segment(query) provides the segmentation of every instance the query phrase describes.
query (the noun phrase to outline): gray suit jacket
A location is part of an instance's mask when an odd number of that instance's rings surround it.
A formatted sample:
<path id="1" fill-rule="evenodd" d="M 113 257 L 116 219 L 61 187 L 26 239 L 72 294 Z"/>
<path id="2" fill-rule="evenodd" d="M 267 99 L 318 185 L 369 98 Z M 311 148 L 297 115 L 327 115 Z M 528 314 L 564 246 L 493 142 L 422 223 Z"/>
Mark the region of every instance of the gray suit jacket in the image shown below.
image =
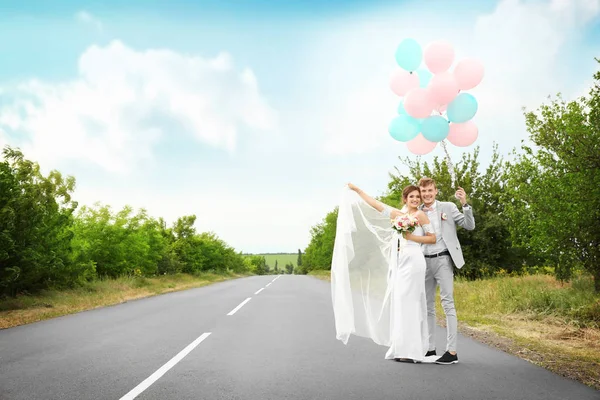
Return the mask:
<path id="1" fill-rule="evenodd" d="M 462 268 L 465 263 L 461 247 L 457 235 L 456 224 L 468 230 L 472 230 L 476 227 L 472 207 L 468 206 L 463 208 L 463 212 L 459 211 L 457 205 L 451 202 L 446 202 L 436 201 L 436 209 L 442 231 L 443 240 L 445 243 L 453 261 L 457 268 Z M 442 220 L 442 214 L 446 214 L 446 220 Z M 422 210 L 423 205 L 419 206 Z"/>

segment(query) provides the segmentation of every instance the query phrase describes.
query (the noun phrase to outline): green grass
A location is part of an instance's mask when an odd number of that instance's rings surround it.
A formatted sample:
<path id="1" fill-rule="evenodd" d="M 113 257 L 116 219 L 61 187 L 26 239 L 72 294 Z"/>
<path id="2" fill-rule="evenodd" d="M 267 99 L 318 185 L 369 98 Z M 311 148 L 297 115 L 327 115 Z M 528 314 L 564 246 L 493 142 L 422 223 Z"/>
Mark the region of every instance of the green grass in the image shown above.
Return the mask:
<path id="1" fill-rule="evenodd" d="M 600 329 L 600 295 L 594 293 L 593 277 L 587 275 L 579 276 L 569 283 L 561 283 L 551 276 L 547 275 L 528 275 L 520 277 L 501 276 L 488 279 L 472 281 L 457 277 L 454 284 L 455 300 L 456 308 L 460 311 L 461 315 L 475 322 L 489 320 L 491 316 L 506 315 L 526 315 L 528 319 L 539 321 L 549 318 L 558 318 L 564 323 L 574 327 Z M 307 274 L 326 280 L 330 280 L 330 270 L 314 270 Z M 438 311 L 442 312 L 440 302 L 438 289 Z"/>
<path id="2" fill-rule="evenodd" d="M 331 271 L 329 270 L 311 270 L 307 275 L 316 277 L 320 279 L 326 280 L 330 280 L 331 276 Z"/>
<path id="3" fill-rule="evenodd" d="M 507 314 L 527 314 L 529 319 L 542 320 L 549 316 L 562 319 L 564 323 L 581 328 L 600 328 L 600 296 L 594 293 L 593 280 L 590 276 L 582 276 L 577 278 L 571 283 L 560 283 L 550 276 L 546 275 L 532 275 L 520 277 L 503 277 L 474 281 L 467 281 L 458 277 L 455 282 L 455 298 L 456 306 L 463 314 L 481 317 L 488 315 Z"/>
<path id="4" fill-rule="evenodd" d="M 457 313 L 460 324 L 479 331 L 489 332 L 505 340 L 500 347 L 504 350 L 564 376 L 577 380 L 600 390 L 600 306 L 600 296 L 593 292 L 593 279 L 589 276 L 578 277 L 571 283 L 560 283 L 551 276 L 545 275 L 532 275 L 520 277 L 498 277 L 476 281 L 456 280 L 454 290 Z M 444 323 L 443 312 L 438 297 L 437 306 L 438 321 Z"/>

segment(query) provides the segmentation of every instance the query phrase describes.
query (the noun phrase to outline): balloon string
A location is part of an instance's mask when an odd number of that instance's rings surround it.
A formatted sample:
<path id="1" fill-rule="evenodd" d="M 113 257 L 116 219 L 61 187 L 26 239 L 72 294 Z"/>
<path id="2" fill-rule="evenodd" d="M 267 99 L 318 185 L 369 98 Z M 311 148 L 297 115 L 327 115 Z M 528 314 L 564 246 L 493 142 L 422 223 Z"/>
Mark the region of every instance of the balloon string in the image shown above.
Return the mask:
<path id="1" fill-rule="evenodd" d="M 450 173 L 452 181 L 452 186 L 454 187 L 456 183 L 456 177 L 454 167 L 449 154 L 447 147 L 446 141 L 442 139 L 441 144 L 442 146 L 446 156 L 447 166 L 448 164 L 448 169 Z"/>

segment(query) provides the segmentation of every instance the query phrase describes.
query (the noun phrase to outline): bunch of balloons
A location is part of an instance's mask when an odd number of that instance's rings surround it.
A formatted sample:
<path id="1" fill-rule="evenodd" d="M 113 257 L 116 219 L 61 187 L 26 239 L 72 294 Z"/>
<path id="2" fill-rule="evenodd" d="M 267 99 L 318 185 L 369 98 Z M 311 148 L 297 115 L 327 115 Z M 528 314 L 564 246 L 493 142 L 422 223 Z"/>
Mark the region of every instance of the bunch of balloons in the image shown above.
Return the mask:
<path id="1" fill-rule="evenodd" d="M 479 108 L 476 98 L 465 91 L 476 87 L 482 80 L 484 73 L 483 65 L 477 60 L 470 58 L 460 60 L 450 72 L 455 57 L 453 45 L 445 41 L 432 42 L 423 49 L 414 39 L 407 38 L 398 45 L 395 56 L 399 68 L 393 74 L 390 81 L 390 87 L 395 94 L 403 98 L 398 107 L 398 114 L 389 125 L 389 133 L 396 140 L 407 143 L 408 149 L 414 154 L 423 155 L 432 151 L 438 143 L 446 139 L 456 146 L 465 147 L 474 143 L 478 136 L 478 128 L 472 120 Z M 426 68 L 421 67 L 423 62 Z"/>

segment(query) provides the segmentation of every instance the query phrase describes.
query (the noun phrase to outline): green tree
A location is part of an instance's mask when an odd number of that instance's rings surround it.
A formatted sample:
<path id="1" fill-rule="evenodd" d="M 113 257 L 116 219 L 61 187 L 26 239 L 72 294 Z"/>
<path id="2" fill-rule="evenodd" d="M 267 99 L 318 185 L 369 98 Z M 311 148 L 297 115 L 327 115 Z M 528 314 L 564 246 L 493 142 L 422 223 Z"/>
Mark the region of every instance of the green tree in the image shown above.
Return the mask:
<path id="1" fill-rule="evenodd" d="M 258 275 L 264 275 L 268 272 L 267 268 L 266 260 L 264 256 L 256 255 L 251 255 L 246 258 L 248 260 L 249 268 L 250 272 L 254 273 Z"/>
<path id="2" fill-rule="evenodd" d="M 172 228 L 168 228 L 165 220 L 162 217 L 158 219 L 158 229 L 162 238 L 164 239 L 165 247 L 157 267 L 159 274 L 176 274 L 183 271 L 183 265 L 176 252 L 174 246 L 176 239 Z"/>
<path id="3" fill-rule="evenodd" d="M 287 263 L 285 267 L 286 272 L 289 274 L 293 274 L 294 270 L 294 265 L 291 263 Z"/>
<path id="4" fill-rule="evenodd" d="M 298 274 L 305 274 L 312 270 L 319 269 L 330 269 L 332 260 L 335 237 L 337 225 L 338 207 L 335 207 L 335 209 L 327 214 L 322 222 L 311 228 L 311 240 L 304 253 L 302 265 L 298 265 L 295 272 Z"/>
<path id="5" fill-rule="evenodd" d="M 456 274 L 472 279 L 493 275 L 500 268 L 510 271 L 520 271 L 523 267 L 522 260 L 528 257 L 524 249 L 513 246 L 509 229 L 511 223 L 504 214 L 504 203 L 501 198 L 505 188 L 505 164 L 497 149 L 497 145 L 494 145 L 492 157 L 488 166 L 482 171 L 479 161 L 479 146 L 469 153 L 465 153 L 460 161 L 455 166 L 457 185 L 464 188 L 473 207 L 476 227 L 472 232 L 458 227 L 457 232 L 465 258 L 466 264 Z M 390 174 L 391 181 L 388 186 L 388 193 L 379 200 L 397 207 L 401 200 L 402 189 L 409 184 L 417 184 L 421 177 L 426 176 L 435 179 L 438 190 L 437 200 L 455 202 L 460 210 L 460 205 L 454 195 L 456 188 L 452 184 L 452 180 L 446 159 L 435 157 L 431 165 L 418 159 L 407 158 L 400 158 L 408 173 L 401 173 L 397 167 L 395 173 Z"/>
<path id="6" fill-rule="evenodd" d="M 201 271 L 203 268 L 203 263 L 204 257 L 200 249 L 202 240 L 197 235 L 194 226 L 196 219 L 195 215 L 184 216 L 177 219 L 172 228 L 175 238 L 173 245 L 174 251 L 182 264 L 182 272 L 187 273 L 192 273 Z"/>
<path id="7" fill-rule="evenodd" d="M 302 266 L 302 254 L 301 249 L 298 249 L 297 265 L 300 266 Z"/>
<path id="8" fill-rule="evenodd" d="M 112 213 L 110 206 L 97 204 L 93 207 L 82 207 L 75 221 L 74 226 L 73 250 L 75 259 L 81 263 L 91 262 L 95 264 L 98 275 L 104 277 L 116 277 L 124 275 L 155 275 L 158 271 L 158 264 L 162 259 L 167 247 L 166 239 L 161 235 L 158 222 L 149 217 L 143 209 L 134 215 L 131 207 L 125 206 L 120 212 Z"/>
<path id="9" fill-rule="evenodd" d="M 234 249 L 230 247 L 213 232 L 205 232 L 196 236 L 195 244 L 200 254 L 200 267 L 204 271 L 210 271 L 218 273 L 222 273 L 231 271 L 240 273 L 243 269 L 243 261 L 240 255 L 237 254 Z"/>
<path id="10" fill-rule="evenodd" d="M 583 267 L 594 276 L 595 292 L 600 292 L 600 71 L 594 75 L 594 84 L 588 96 L 567 103 L 559 95 L 547 105 L 543 105 L 535 112 L 526 112 L 526 122 L 532 146 L 523 146 L 524 154 L 520 155 L 512 166 L 506 199 L 509 205 L 508 211 L 513 221 L 512 232 L 515 241 L 527 247 L 545 261 L 556 267 L 557 278 L 566 280 L 571 277 L 573 269 Z"/>
<path id="11" fill-rule="evenodd" d="M 24 290 L 33 291 L 52 286 L 70 286 L 82 277 L 93 275 L 93 266 L 88 264 L 76 264 L 71 261 L 71 245 L 73 213 L 78 204 L 70 198 L 75 186 L 75 179 L 71 177 L 63 178 L 58 171 L 51 171 L 47 176 L 43 176 L 37 163 L 27 160 L 21 152 L 8 146 L 3 151 L 4 160 L 0 164 L 0 291 L 5 294 L 14 295 Z"/>
<path id="12" fill-rule="evenodd" d="M 163 219 L 152 219 L 144 209 L 135 212 L 128 206 L 115 213 L 109 206 L 97 204 L 92 207 L 82 207 L 75 216 L 77 203 L 70 198 L 75 186 L 75 178 L 64 177 L 57 171 L 51 171 L 46 177 L 41 173 L 39 165 L 26 159 L 20 151 L 7 146 L 0 161 L 0 295 L 14 295 L 52 287 L 57 288 L 74 286 L 99 277 L 115 278 L 124 275 L 149 276 L 168 273 L 213 271 L 219 273 L 249 271 L 252 267 L 262 273 L 269 272 L 262 258 L 255 266 L 211 232 L 197 233 L 194 227 L 195 215 L 181 217 L 169 228 Z"/>

